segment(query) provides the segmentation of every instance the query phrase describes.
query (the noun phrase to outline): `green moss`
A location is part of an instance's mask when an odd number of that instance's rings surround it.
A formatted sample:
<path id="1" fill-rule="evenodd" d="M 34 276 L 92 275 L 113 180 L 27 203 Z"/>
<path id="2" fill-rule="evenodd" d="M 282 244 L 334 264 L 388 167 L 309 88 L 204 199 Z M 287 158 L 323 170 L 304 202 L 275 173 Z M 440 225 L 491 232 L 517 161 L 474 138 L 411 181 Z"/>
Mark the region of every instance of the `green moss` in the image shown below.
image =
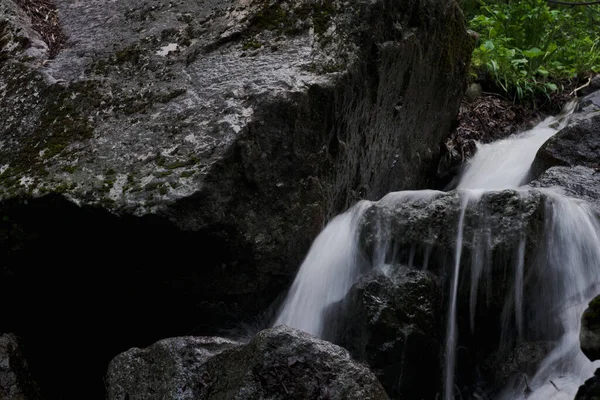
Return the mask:
<path id="1" fill-rule="evenodd" d="M 65 166 L 62 168 L 63 172 L 64 172 L 72 174 L 73 173 L 76 171 L 76 166 Z"/>
<path id="2" fill-rule="evenodd" d="M 322 35 L 326 32 L 329 27 L 331 20 L 332 16 L 335 11 L 332 0 L 323 0 L 320 2 L 315 2 L 312 18 L 314 29 L 315 34 Z"/>
<path id="3" fill-rule="evenodd" d="M 63 183 L 55 187 L 53 190 L 56 193 L 63 193 L 67 192 L 71 190 L 75 187 L 75 184 L 71 182 L 67 182 L 69 183 Z"/>
<path id="4" fill-rule="evenodd" d="M 180 161 L 170 164 L 165 165 L 163 164 L 166 168 L 170 170 L 187 167 L 195 165 L 199 163 L 200 161 L 197 157 L 193 157 L 189 159 L 184 161 Z"/>
<path id="5" fill-rule="evenodd" d="M 151 182 L 144 186 L 144 189 L 147 191 L 152 191 L 156 190 L 159 186 L 160 184 L 157 182 Z"/>
<path id="6" fill-rule="evenodd" d="M 195 173 L 195 171 L 189 170 L 187 171 L 185 171 L 180 174 L 180 177 L 185 178 L 193 176 Z"/>
<path id="7" fill-rule="evenodd" d="M 287 12 L 277 3 L 271 4 L 266 3 L 262 10 L 257 13 L 251 20 L 251 25 L 256 29 L 261 31 L 266 30 L 276 30 L 284 26 L 285 23 L 288 22 L 286 17 L 288 16 Z"/>
<path id="8" fill-rule="evenodd" d="M 252 41 L 248 41 L 244 43 L 242 47 L 242 50 L 245 50 L 258 49 L 262 47 L 262 44 L 257 42 Z"/>
<path id="9" fill-rule="evenodd" d="M 159 189 L 159 193 L 162 195 L 166 195 L 168 192 L 168 191 L 167 187 L 163 186 L 162 185 Z"/>

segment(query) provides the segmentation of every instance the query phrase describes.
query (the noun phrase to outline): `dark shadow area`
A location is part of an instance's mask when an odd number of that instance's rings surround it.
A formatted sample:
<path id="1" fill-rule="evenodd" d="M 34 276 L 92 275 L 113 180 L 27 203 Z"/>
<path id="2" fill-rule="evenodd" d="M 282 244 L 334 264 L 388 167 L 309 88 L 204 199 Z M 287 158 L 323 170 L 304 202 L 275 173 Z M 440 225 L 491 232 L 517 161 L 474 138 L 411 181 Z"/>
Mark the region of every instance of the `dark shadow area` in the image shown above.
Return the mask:
<path id="1" fill-rule="evenodd" d="M 225 225 L 197 232 L 182 232 L 168 222 L 159 218 L 118 217 L 100 209 L 81 208 L 56 195 L 25 202 L 4 202 L 0 208 L 0 248 L 2 260 L 0 283 L 2 314 L 0 332 L 14 332 L 23 338 L 33 376 L 38 381 L 46 399 L 104 399 L 103 378 L 109 361 L 117 354 L 131 347 L 144 347 L 161 338 L 180 335 L 218 333 L 215 327 L 230 329 L 241 315 L 221 304 L 234 304 L 243 301 L 243 295 L 220 298 L 217 289 L 211 290 L 211 279 L 220 266 L 229 264 L 234 257 L 237 263 L 251 265 L 252 255 Z"/>

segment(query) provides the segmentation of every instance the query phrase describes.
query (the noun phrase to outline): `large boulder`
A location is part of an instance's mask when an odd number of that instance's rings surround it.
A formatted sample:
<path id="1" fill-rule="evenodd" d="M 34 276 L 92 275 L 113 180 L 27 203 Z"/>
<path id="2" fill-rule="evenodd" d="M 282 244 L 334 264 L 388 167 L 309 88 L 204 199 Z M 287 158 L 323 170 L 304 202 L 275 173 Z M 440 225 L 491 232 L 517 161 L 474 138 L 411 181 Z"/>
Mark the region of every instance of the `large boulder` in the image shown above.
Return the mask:
<path id="1" fill-rule="evenodd" d="M 442 289 L 439 281 L 433 274 L 403 266 L 394 265 L 388 267 L 387 271 L 376 270 L 364 276 L 354 284 L 345 298 L 333 307 L 332 313 L 343 316 L 336 331 L 331 338 L 350 351 L 354 358 L 368 364 L 386 390 L 391 399 L 434 399 L 440 388 L 432 377 L 438 376 L 442 349 L 441 320 Z"/>
<path id="2" fill-rule="evenodd" d="M 333 399 L 380 400 L 387 399 L 385 392 L 375 376 L 365 367 L 353 361 L 347 351 L 328 342 L 317 339 L 305 333 L 283 326 L 261 331 L 248 345 L 234 347 L 211 357 L 206 352 L 206 346 L 218 339 L 197 339 L 189 338 L 164 340 L 160 346 L 155 345 L 145 350 L 134 349 L 120 355 L 111 362 L 107 376 L 108 400 L 129 400 L 177 399 L 184 400 L 267 399 Z M 179 342 L 183 341 L 185 352 L 181 351 Z M 214 353 L 214 349 L 208 348 L 208 353 Z"/>
<path id="3" fill-rule="evenodd" d="M 19 338 L 13 334 L 0 334 L 0 400 L 37 400 L 41 399 L 37 385 L 32 379 L 30 373 L 28 364 L 24 356 L 21 346 L 21 342 Z"/>
<path id="4" fill-rule="evenodd" d="M 120 354 L 112 360 L 109 365 L 106 380 L 107 399 L 117 400 L 128 399 L 134 400 L 169 399 L 197 399 L 202 388 L 200 371 L 203 364 L 210 358 L 224 351 L 242 344 L 219 337 L 176 337 L 162 340 L 144 349 L 134 348 Z"/>
<path id="5" fill-rule="evenodd" d="M 582 112 L 574 115 L 568 125 L 550 139 L 539 149 L 531 168 L 532 176 L 537 177 L 552 166 L 584 166 L 595 169 L 600 168 L 600 164 L 598 160 L 600 159 L 600 113 L 596 112 Z"/>
<path id="6" fill-rule="evenodd" d="M 473 42 L 465 28 L 462 13 L 455 2 L 400 0 L 301 0 L 269 1 L 247 0 L 75 2 L 56 1 L 56 11 L 67 39 L 55 58 L 29 18 L 10 0 L 0 0 L 0 106 L 4 112 L 0 124 L 1 271 L 0 290 L 10 299 L 18 299 L 0 327 L 20 332 L 37 349 L 52 392 L 64 394 L 63 385 L 77 385 L 101 399 L 100 379 L 93 378 L 116 353 L 134 345 L 145 346 L 165 336 L 214 333 L 216 327 L 229 325 L 265 309 L 288 285 L 305 252 L 325 220 L 360 197 L 377 198 L 393 188 L 424 187 L 439 155 L 439 145 L 457 115 Z M 90 338 L 66 334 L 82 327 L 99 343 L 84 358 L 77 352 Z M 72 299 L 87 310 L 83 315 L 75 309 Z M 59 328 L 50 332 L 44 328 L 50 324 Z"/>

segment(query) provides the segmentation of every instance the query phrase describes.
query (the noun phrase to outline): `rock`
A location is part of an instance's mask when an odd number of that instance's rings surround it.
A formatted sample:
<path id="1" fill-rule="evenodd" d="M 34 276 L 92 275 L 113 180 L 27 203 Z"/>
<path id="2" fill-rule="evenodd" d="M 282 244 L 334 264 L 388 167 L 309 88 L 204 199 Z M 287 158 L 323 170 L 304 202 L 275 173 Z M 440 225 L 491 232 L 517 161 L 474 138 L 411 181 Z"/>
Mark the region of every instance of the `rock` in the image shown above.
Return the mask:
<path id="1" fill-rule="evenodd" d="M 596 296 L 589 304 L 588 307 L 583 314 L 581 320 L 580 341 L 580 345 L 583 352 L 591 361 L 594 361 L 600 359 L 600 296 Z"/>
<path id="2" fill-rule="evenodd" d="M 471 196 L 464 213 L 459 271 L 459 288 L 457 302 L 457 346 L 455 383 L 461 391 L 470 391 L 481 380 L 481 371 L 475 366 L 480 365 L 494 353 L 501 342 L 511 349 L 515 341 L 508 342 L 498 327 L 502 326 L 511 332 L 517 332 L 518 319 L 515 315 L 515 288 L 518 266 L 521 262 L 525 284 L 524 316 L 529 305 L 537 304 L 540 278 L 546 270 L 546 264 L 536 257 L 544 251 L 546 218 L 549 195 L 538 189 L 523 190 L 507 190 L 479 193 L 475 191 L 427 192 L 405 192 L 391 193 L 365 211 L 361 224 L 360 241 L 364 256 L 374 266 L 385 264 L 404 264 L 434 274 L 441 282 L 449 282 L 455 271 L 457 238 L 462 205 Z M 433 357 L 441 351 L 438 346 L 436 354 L 431 343 L 424 342 L 410 349 L 428 358 Z M 430 383 L 429 398 L 433 399 L 439 387 Z M 537 329 L 535 321 L 525 321 L 531 333 Z M 443 316 L 447 313 L 449 303 L 447 288 L 443 292 L 446 299 Z M 387 343 L 377 338 L 374 342 Z M 546 340 L 556 340 L 554 336 Z"/>
<path id="3" fill-rule="evenodd" d="M 529 377 L 534 376 L 537 369 L 540 364 L 555 345 L 555 343 L 549 342 L 521 342 L 509 351 L 503 351 L 499 349 L 490 356 L 485 362 L 482 369 L 483 374 L 488 382 L 492 382 L 496 388 L 504 388 L 509 379 L 522 378 L 523 374 Z"/>
<path id="4" fill-rule="evenodd" d="M 578 390 L 575 397 L 575 400 L 597 400 L 600 396 L 600 369 L 597 369 L 594 374 L 594 376 L 585 381 L 585 382 Z"/>
<path id="5" fill-rule="evenodd" d="M 583 114 L 575 114 L 567 126 L 551 138 L 539 149 L 531 168 L 533 178 L 537 177 L 552 166 L 574 166 L 579 165 L 596 169 L 600 167 L 599 161 L 600 153 L 599 139 L 600 137 L 600 113 L 585 113 Z"/>
<path id="6" fill-rule="evenodd" d="M 31 21 L 24 10 L 17 6 L 16 2 L 10 1 L 0 1 L 0 65 L 2 65 L 8 60 L 13 60 L 19 62 L 26 62 L 30 63 L 32 67 L 40 67 L 45 59 L 48 57 L 49 50 L 47 45 L 39 34 L 33 29 Z"/>
<path id="7" fill-rule="evenodd" d="M 548 169 L 534 181 L 527 185 L 531 187 L 542 188 L 554 188 L 559 191 L 570 197 L 583 199 L 593 206 L 600 212 L 600 175 L 596 169 L 580 166 L 571 167 L 557 166 Z"/>
<path id="8" fill-rule="evenodd" d="M 473 83 L 468 86 L 468 87 L 465 93 L 465 95 L 468 100 L 468 101 L 472 102 L 478 99 L 482 94 L 482 88 L 480 84 L 478 83 Z"/>
<path id="9" fill-rule="evenodd" d="M 36 400 L 41 399 L 37 385 L 30 376 L 28 364 L 22 352 L 20 339 L 13 334 L 2 334 L 0 337 L 0 399 L 5 400 Z"/>
<path id="10" fill-rule="evenodd" d="M 165 336 L 211 333 L 261 313 L 287 287 L 311 242 L 328 216 L 339 212 L 359 197 L 378 198 L 392 188 L 424 187 L 439 155 L 439 144 L 454 121 L 464 89 L 473 40 L 465 29 L 463 16 L 456 2 L 421 1 L 305 0 L 267 1 L 215 0 L 167 2 L 152 0 L 55 2 L 67 43 L 52 60 L 29 21 L 12 0 L 0 0 L 1 38 L 10 31 L 10 50 L 0 55 L 0 106 L 5 112 L 0 122 L 0 250 L 3 260 L 0 289 L 9 298 L 22 298 L 1 323 L 35 344 L 53 393 L 86 393 L 93 398 L 103 398 L 98 371 L 121 349 L 149 344 Z M 50 316 L 59 308 L 60 329 L 47 333 Z M 91 339 L 98 344 L 83 358 L 78 351 Z M 83 326 L 91 336 L 66 334 Z M 87 310 L 83 315 L 72 306 L 72 297 Z M 107 325 L 98 314 L 113 321 Z"/>
<path id="11" fill-rule="evenodd" d="M 589 113 L 597 111 L 600 111 L 600 88 L 594 92 L 593 92 L 581 99 L 577 107 L 576 111 L 582 113 Z M 600 81 L 600 79 L 597 80 Z"/>
<path id="12" fill-rule="evenodd" d="M 457 191 L 446 192 L 430 191 L 412 192 L 392 192 L 378 202 L 373 204 L 365 213 L 362 223 L 361 237 L 362 245 L 366 254 L 373 258 L 374 248 L 381 247 L 403 249 L 417 246 L 438 249 L 445 253 L 453 251 L 455 246 L 460 212 L 465 196 L 461 197 Z M 543 194 L 536 190 L 504 190 L 487 192 L 480 197 L 472 197 L 464 215 L 462 242 L 467 252 L 482 244 L 482 231 L 489 227 L 495 227 L 487 241 L 493 250 L 515 249 L 523 236 L 535 239 L 541 234 L 540 224 L 543 220 Z M 391 238 L 393 243 L 384 243 Z"/>
<path id="13" fill-rule="evenodd" d="M 133 400 L 171 399 L 188 400 L 198 399 L 202 388 L 200 374 L 201 366 L 210 358 L 224 351 L 242 344 L 227 339 L 216 337 L 177 337 L 162 340 L 144 349 L 133 348 L 115 357 L 109 365 L 106 380 L 107 399 L 118 400 L 128 399 Z"/>
<path id="14" fill-rule="evenodd" d="M 175 376 L 163 373 L 158 375 L 148 374 L 149 361 L 142 361 L 142 375 L 139 371 L 136 352 L 119 356 L 112 362 L 107 376 L 108 400 L 141 399 L 180 399 L 209 400 L 238 398 L 249 399 L 347 399 L 387 399 L 385 392 L 375 376 L 365 367 L 353 361 L 347 351 L 328 342 L 317 339 L 307 334 L 284 326 L 261 331 L 249 344 L 232 348 L 205 360 L 205 356 L 191 357 L 192 362 L 187 361 L 179 350 L 158 354 L 149 359 L 160 360 L 160 364 L 150 367 L 157 372 L 171 369 L 173 365 L 177 365 Z M 185 339 L 192 354 L 197 353 L 204 345 Z M 174 347 L 168 342 L 175 339 L 167 339 L 164 343 L 169 348 Z M 148 349 L 146 356 L 157 351 Z"/>
<path id="15" fill-rule="evenodd" d="M 368 364 L 386 390 L 391 399 L 434 399 L 440 388 L 437 384 L 433 384 L 431 377 L 441 373 L 438 369 L 443 339 L 440 335 L 442 292 L 438 279 L 430 273 L 413 269 L 403 266 L 390 266 L 387 275 L 380 271 L 374 271 L 362 277 L 352 288 L 344 300 L 337 305 L 338 309 L 333 312 L 343 316 L 339 329 L 334 336 L 337 343 L 349 350 L 354 358 Z"/>

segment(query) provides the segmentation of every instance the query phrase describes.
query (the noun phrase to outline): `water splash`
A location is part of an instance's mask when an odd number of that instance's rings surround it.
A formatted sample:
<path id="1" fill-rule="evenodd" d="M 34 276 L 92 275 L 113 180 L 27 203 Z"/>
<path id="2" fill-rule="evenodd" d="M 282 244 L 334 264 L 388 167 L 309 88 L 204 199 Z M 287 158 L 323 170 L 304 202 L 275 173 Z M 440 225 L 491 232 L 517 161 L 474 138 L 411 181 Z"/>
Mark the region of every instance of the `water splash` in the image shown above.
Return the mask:
<path id="1" fill-rule="evenodd" d="M 304 331 L 322 338 L 325 332 L 324 318 L 323 314 L 327 306 L 342 299 L 360 274 L 361 259 L 358 247 L 358 237 L 357 233 L 358 221 L 366 209 L 371 203 L 363 200 L 344 213 L 335 217 L 316 238 L 302 264 L 276 319 L 274 326 L 284 324 Z"/>
<path id="2" fill-rule="evenodd" d="M 498 396 L 498 400 L 524 400 L 573 399 L 580 385 L 593 374 L 596 364 L 589 361 L 579 349 L 580 318 L 588 303 L 598 291 L 600 280 L 600 225 L 590 206 L 583 201 L 566 197 L 550 190 L 546 190 L 546 224 L 542 250 L 535 262 L 535 267 L 540 278 L 532 288 L 529 295 L 533 308 L 537 313 L 537 318 L 531 322 L 533 329 L 551 336 L 560 335 L 561 337 L 557 345 L 546 357 L 529 383 L 525 382 L 506 390 Z"/>
<path id="3" fill-rule="evenodd" d="M 452 277 L 450 299 L 447 324 L 446 346 L 445 357 L 446 364 L 444 371 L 444 398 L 449 399 L 453 398 L 454 384 L 454 368 L 456 353 L 457 339 L 457 332 L 456 315 L 458 291 L 458 285 L 462 250 L 462 246 L 464 227 L 464 220 L 465 214 L 470 198 L 469 193 L 464 193 L 461 202 L 456 243 L 455 254 L 454 269 Z"/>
<path id="4" fill-rule="evenodd" d="M 567 104 L 559 115 L 547 118 L 532 129 L 489 144 L 479 144 L 476 154 L 468 161 L 467 168 L 463 174 L 457 188 L 470 189 L 497 190 L 515 188 L 525 183 L 532 163 L 539 148 L 551 137 L 565 126 L 576 105 L 574 101 Z"/>
<path id="5" fill-rule="evenodd" d="M 361 256 L 359 249 L 358 236 L 359 221 L 366 209 L 374 203 L 367 201 L 361 201 L 344 213 L 332 219 L 314 241 L 298 272 L 274 323 L 273 326 L 284 324 L 322 338 L 326 336 L 326 320 L 325 310 L 332 304 L 342 299 L 360 275 L 365 261 Z M 391 192 L 376 203 L 391 207 L 401 202 L 411 200 L 428 200 L 444 192 L 430 190 Z M 386 246 L 378 246 L 374 251 L 372 264 L 377 268 L 385 269 L 385 257 L 389 250 Z M 381 226 L 380 231 L 385 231 L 387 227 Z"/>

